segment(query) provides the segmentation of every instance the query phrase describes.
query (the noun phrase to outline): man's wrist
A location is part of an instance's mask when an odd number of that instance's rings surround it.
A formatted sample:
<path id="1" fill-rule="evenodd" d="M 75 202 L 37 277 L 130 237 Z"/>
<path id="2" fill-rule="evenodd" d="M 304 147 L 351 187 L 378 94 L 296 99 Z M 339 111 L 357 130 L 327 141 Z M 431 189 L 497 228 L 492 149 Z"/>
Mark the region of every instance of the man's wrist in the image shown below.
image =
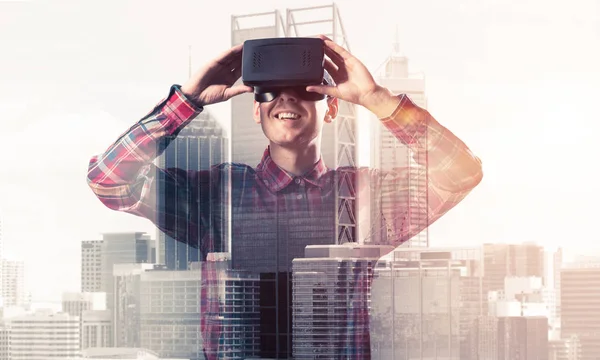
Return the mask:
<path id="1" fill-rule="evenodd" d="M 378 86 L 377 90 L 376 90 L 370 95 L 366 101 L 363 106 L 370 111 L 376 115 L 378 119 L 383 119 L 393 114 L 393 113 L 399 105 L 401 100 L 396 96 L 388 89 L 384 87 Z"/>

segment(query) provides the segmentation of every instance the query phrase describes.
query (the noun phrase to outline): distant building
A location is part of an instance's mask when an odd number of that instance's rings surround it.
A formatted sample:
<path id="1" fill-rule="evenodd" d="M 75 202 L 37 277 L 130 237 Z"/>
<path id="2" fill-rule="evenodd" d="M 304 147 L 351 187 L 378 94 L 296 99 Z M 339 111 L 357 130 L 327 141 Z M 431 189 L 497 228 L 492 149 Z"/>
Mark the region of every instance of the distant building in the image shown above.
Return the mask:
<path id="1" fill-rule="evenodd" d="M 544 278 L 544 248 L 539 245 L 531 243 L 525 243 L 521 244 L 483 244 L 484 268 L 483 291 L 486 295 L 491 291 L 499 291 L 504 289 L 504 282 L 506 277 L 535 277 Z"/>
<path id="2" fill-rule="evenodd" d="M 372 277 L 378 260 L 385 254 L 394 249 L 390 246 L 348 244 L 342 245 L 306 246 L 305 258 L 293 259 L 292 289 L 293 315 L 293 335 L 292 339 L 294 359 L 315 359 L 368 358 L 371 353 L 369 331 L 370 294 Z M 352 353 L 347 353 L 351 349 Z"/>
<path id="3" fill-rule="evenodd" d="M 564 340 L 578 338 L 578 346 L 581 350 L 581 360 L 596 360 L 600 353 L 600 263 L 575 263 L 564 265 L 560 273 L 561 285 L 561 338 Z"/>
<path id="4" fill-rule="evenodd" d="M 11 333 L 10 328 L 6 325 L 2 324 L 4 325 L 0 325 L 0 359 L 10 360 L 11 340 Z"/>
<path id="5" fill-rule="evenodd" d="M 475 325 L 478 340 L 477 353 L 471 356 L 472 359 L 486 360 L 547 360 L 549 352 L 548 335 L 548 320 L 544 317 L 537 317 L 515 316 L 503 317 L 483 316 L 476 320 Z"/>
<path id="6" fill-rule="evenodd" d="M 114 308 L 112 309 L 113 335 L 113 344 L 117 347 L 124 347 L 131 348 L 140 347 L 140 324 L 141 280 L 142 274 L 146 271 L 154 268 L 154 264 L 142 263 L 136 263 L 132 264 L 113 264 L 113 281 L 114 287 L 112 292 L 113 296 Z"/>
<path id="7" fill-rule="evenodd" d="M 200 317 L 202 274 L 200 267 L 193 264 L 186 270 L 169 270 L 162 266 L 157 265 L 154 270 L 146 271 L 140 275 L 140 306 L 139 310 L 140 322 L 140 341 L 141 347 L 149 350 L 165 358 L 180 358 L 196 360 L 203 360 L 203 343 L 200 330 Z"/>
<path id="8" fill-rule="evenodd" d="M 205 110 L 176 135 L 162 138 L 159 144 L 159 151 L 164 151 L 158 158 L 158 167 L 164 169 L 177 168 L 183 171 L 207 171 L 212 167 L 228 160 L 228 138 L 224 130 L 209 111 Z M 187 245 L 198 240 L 193 238 L 189 243 L 186 238 L 177 240 L 158 230 L 157 235 L 158 242 L 157 247 L 157 263 L 166 265 L 167 270 L 187 270 L 190 263 L 197 262 L 203 260 L 199 247 Z M 176 201 L 176 197 L 164 190 L 164 174 L 158 174 L 157 181 L 157 190 L 158 208 L 171 207 L 169 202 Z M 210 224 L 218 227 L 217 232 L 222 232 L 223 239 L 227 239 L 227 229 L 228 229 L 226 208 L 217 209 L 210 208 L 213 217 L 223 220 L 218 224 L 212 223 Z M 224 183 L 221 190 L 224 192 L 228 184 Z M 215 194 L 201 194 L 209 197 Z M 215 211 L 221 211 L 218 217 Z"/>
<path id="9" fill-rule="evenodd" d="M 107 309 L 113 310 L 115 305 L 114 282 L 115 277 L 113 272 L 115 264 L 154 264 L 156 253 L 156 241 L 151 239 L 149 235 L 142 232 L 125 232 L 121 233 L 104 233 L 101 248 L 101 286 L 100 291 L 107 293 Z"/>
<path id="10" fill-rule="evenodd" d="M 472 344 L 471 328 L 475 319 L 483 313 L 481 250 L 477 248 L 406 248 L 400 247 L 392 252 L 392 257 L 380 260 L 376 269 L 371 298 L 373 310 L 372 317 L 372 327 L 373 359 L 423 360 L 435 358 L 463 360 L 468 358 Z"/>
<path id="11" fill-rule="evenodd" d="M 392 134 L 386 126 L 376 119 L 371 119 L 370 136 L 371 146 L 370 157 L 370 167 L 385 172 L 390 172 L 399 168 L 406 169 L 406 173 L 396 180 L 384 182 L 382 192 L 377 198 L 373 193 L 371 199 L 370 229 L 368 233 L 362 235 L 365 239 L 365 243 L 398 243 L 398 235 L 393 229 L 385 225 L 395 215 L 393 211 L 399 207 L 410 210 L 410 224 L 422 224 L 426 228 L 401 245 L 405 247 L 416 247 L 420 248 L 429 246 L 428 230 L 426 226 L 428 213 L 421 210 L 428 208 L 424 205 L 427 201 L 427 159 L 425 151 L 413 152 Z M 408 58 L 401 54 L 399 43 L 397 39 L 393 47 L 393 51 L 383 64 L 381 73 L 377 75 L 377 82 L 396 94 L 406 94 L 418 107 L 427 108 L 427 99 L 425 93 L 425 79 L 423 75 L 409 72 Z M 402 189 L 407 191 L 398 191 Z"/>
<path id="12" fill-rule="evenodd" d="M 25 291 L 24 266 L 24 262 L 4 259 L 0 259 L 2 263 L 2 286 L 1 290 L 3 301 L 3 307 L 24 307 L 28 305 L 27 296 Z"/>
<path id="13" fill-rule="evenodd" d="M 62 296 L 62 311 L 71 315 L 80 317 L 83 311 L 90 310 L 106 310 L 106 293 L 92 293 L 86 292 L 82 293 L 66 292 Z"/>
<path id="14" fill-rule="evenodd" d="M 111 310 L 83 310 L 81 317 L 81 349 L 84 349 L 100 347 L 104 348 L 113 346 L 113 322 Z"/>
<path id="15" fill-rule="evenodd" d="M 77 358 L 80 354 L 80 330 L 79 317 L 73 316 L 66 313 L 53 313 L 49 311 L 38 311 L 37 313 L 14 318 L 9 320 L 10 334 L 11 339 L 10 346 L 10 360 L 33 360 L 57 358 Z"/>
<path id="16" fill-rule="evenodd" d="M 101 256 L 103 240 L 92 240 L 90 241 L 82 241 L 81 246 L 81 292 L 100 292 L 102 287 L 102 258 Z"/>

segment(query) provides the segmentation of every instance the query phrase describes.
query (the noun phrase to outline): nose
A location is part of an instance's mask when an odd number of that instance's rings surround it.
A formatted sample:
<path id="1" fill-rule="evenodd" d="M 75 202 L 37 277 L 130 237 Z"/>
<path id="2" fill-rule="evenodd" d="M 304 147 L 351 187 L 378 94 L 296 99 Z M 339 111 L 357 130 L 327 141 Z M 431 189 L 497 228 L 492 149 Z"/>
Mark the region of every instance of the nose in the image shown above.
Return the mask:
<path id="1" fill-rule="evenodd" d="M 292 89 L 287 88 L 282 90 L 279 96 L 279 99 L 283 101 L 298 101 L 299 99 L 298 94 Z"/>

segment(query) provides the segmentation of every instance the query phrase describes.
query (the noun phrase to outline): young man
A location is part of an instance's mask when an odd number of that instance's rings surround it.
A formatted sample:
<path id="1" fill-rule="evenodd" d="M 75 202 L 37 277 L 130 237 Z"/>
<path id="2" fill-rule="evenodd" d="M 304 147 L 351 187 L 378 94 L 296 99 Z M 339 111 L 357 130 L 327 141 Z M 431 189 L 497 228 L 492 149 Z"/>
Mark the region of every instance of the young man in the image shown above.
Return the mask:
<path id="1" fill-rule="evenodd" d="M 393 235 L 388 240 L 389 245 L 397 246 L 417 234 L 461 201 L 482 179 L 481 162 L 464 143 L 404 95 L 395 95 L 377 84 L 365 66 L 355 57 L 325 36 L 321 36 L 327 57 L 324 70 L 333 78 L 322 85 L 309 86 L 305 89 L 285 88 L 255 97 L 253 116 L 270 142 L 261 161 L 255 168 L 244 164 L 222 164 L 207 171 L 191 172 L 180 169 L 158 169 L 151 163 L 161 152 L 157 145 L 160 140 L 177 134 L 206 106 L 225 101 L 235 96 L 254 91 L 250 86 L 234 85 L 241 75 L 241 44 L 234 47 L 206 65 L 182 86 L 173 86 L 168 96 L 147 115 L 135 124 L 101 155 L 92 158 L 89 165 L 88 182 L 92 190 L 107 207 L 150 219 L 159 229 L 177 240 L 201 249 L 203 261 L 211 253 L 228 251 L 232 257 L 232 270 L 261 274 L 261 304 L 275 304 L 277 299 L 285 305 L 261 306 L 260 353 L 261 357 L 284 358 L 291 357 L 290 281 L 291 263 L 294 257 L 301 257 L 306 244 L 335 244 L 336 188 L 343 172 L 350 175 L 357 191 L 367 190 L 379 197 L 386 184 L 392 184 L 407 174 L 402 168 L 384 174 L 372 169 L 328 169 L 321 159 L 321 130 L 334 120 L 338 112 L 338 99 L 360 105 L 374 113 L 390 132 L 415 152 L 427 151 L 427 167 L 420 176 L 426 173 L 427 193 L 420 197 L 411 211 L 404 202 L 381 216 Z M 219 343 L 222 332 L 220 313 L 224 304 L 218 302 L 219 284 L 212 271 L 206 271 L 202 296 L 201 322 L 205 356 L 209 359 L 221 357 Z M 356 343 L 348 345 L 353 358 L 368 359 L 368 322 L 358 318 L 365 314 L 348 314 L 355 324 L 364 324 L 355 331 Z M 415 222 L 409 211 L 425 213 L 426 221 Z M 227 243 L 224 225 L 231 221 L 231 249 Z M 225 222 L 223 217 L 225 204 L 231 205 L 231 218 Z M 398 192 L 408 191 L 399 187 Z"/>

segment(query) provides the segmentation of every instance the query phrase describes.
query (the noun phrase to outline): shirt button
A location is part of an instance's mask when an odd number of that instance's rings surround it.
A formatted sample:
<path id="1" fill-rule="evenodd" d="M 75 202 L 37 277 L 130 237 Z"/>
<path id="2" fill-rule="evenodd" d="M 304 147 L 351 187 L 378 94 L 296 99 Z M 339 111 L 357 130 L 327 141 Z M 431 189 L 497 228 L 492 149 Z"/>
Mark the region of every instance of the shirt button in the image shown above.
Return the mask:
<path id="1" fill-rule="evenodd" d="M 303 195 L 299 194 L 295 197 L 299 200 L 303 198 Z"/>
<path id="2" fill-rule="evenodd" d="M 300 184 L 301 182 L 302 181 L 298 178 L 296 178 L 295 181 L 296 184 Z"/>

